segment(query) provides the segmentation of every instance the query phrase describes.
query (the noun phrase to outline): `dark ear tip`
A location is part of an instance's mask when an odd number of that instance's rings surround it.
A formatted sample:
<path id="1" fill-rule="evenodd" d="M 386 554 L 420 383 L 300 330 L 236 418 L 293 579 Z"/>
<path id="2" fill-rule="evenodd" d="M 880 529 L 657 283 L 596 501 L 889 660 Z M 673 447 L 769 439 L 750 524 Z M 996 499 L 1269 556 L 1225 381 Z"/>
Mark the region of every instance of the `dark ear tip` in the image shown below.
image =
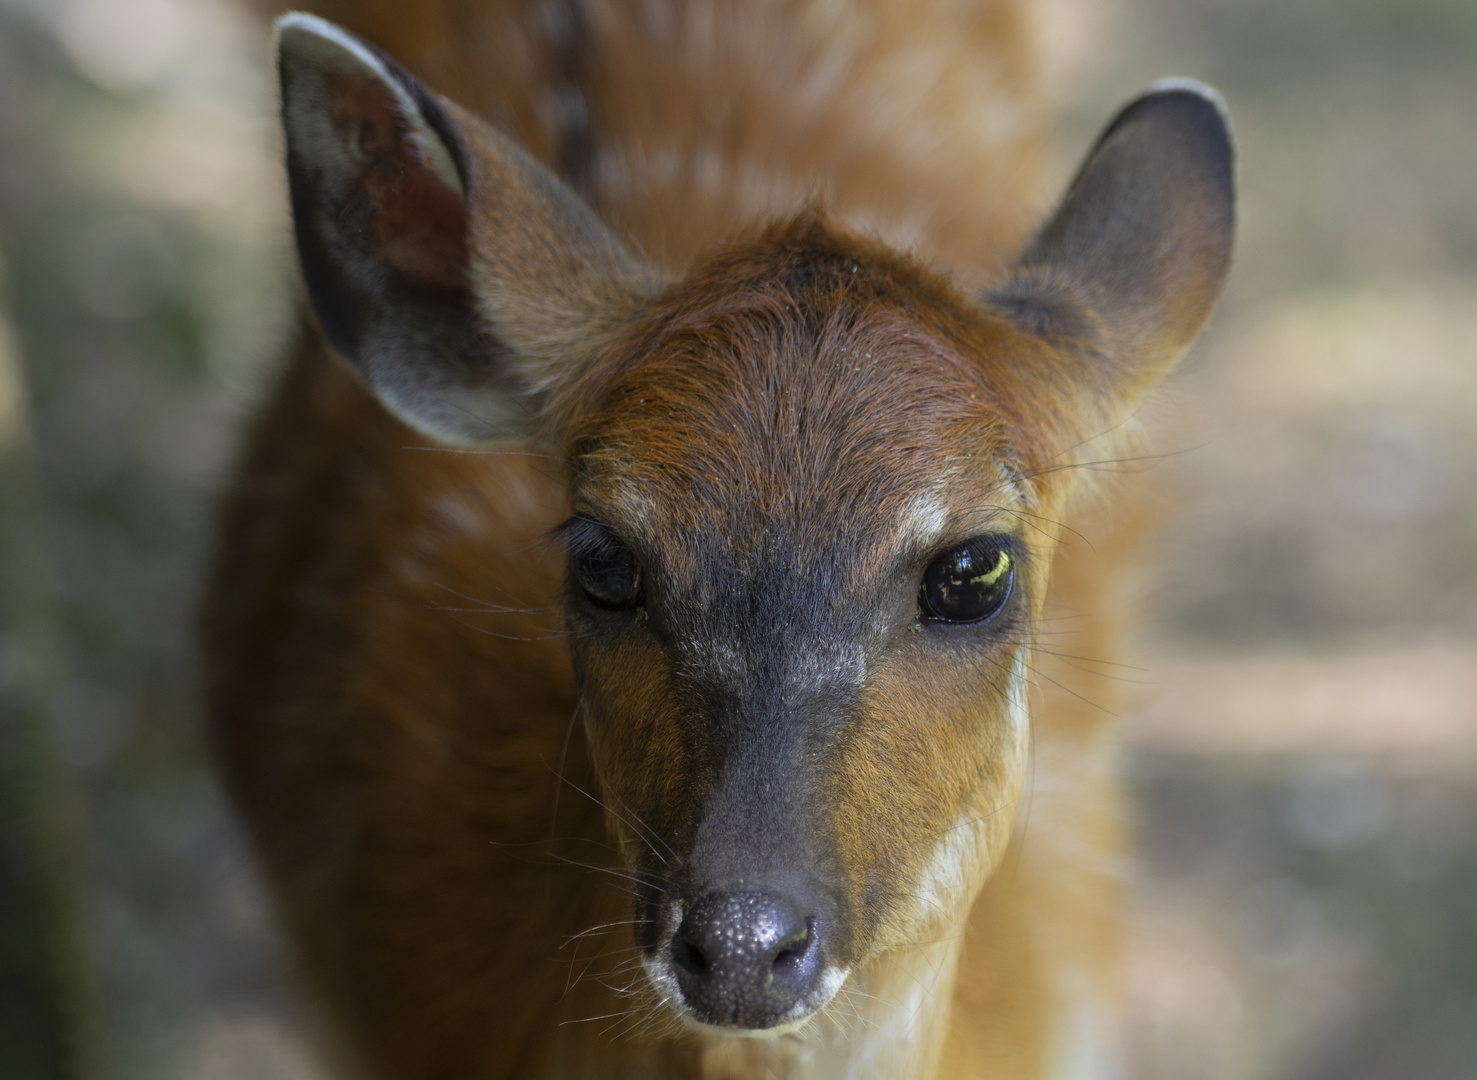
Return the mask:
<path id="1" fill-rule="evenodd" d="M 1100 145 L 1125 128 L 1143 124 L 1172 126 L 1199 145 L 1206 161 L 1220 164 L 1229 178 L 1234 166 L 1236 150 L 1230 113 L 1221 95 L 1207 84 L 1189 78 L 1173 77 L 1155 82 L 1141 95 L 1127 104 L 1105 130 L 1100 140 Z"/>
<path id="2" fill-rule="evenodd" d="M 1207 106 L 1212 110 L 1222 126 L 1229 132 L 1231 125 L 1229 109 L 1219 92 L 1210 85 L 1191 78 L 1174 76 L 1161 79 L 1149 86 L 1139 99 L 1173 100 L 1185 104 L 1203 108 Z"/>

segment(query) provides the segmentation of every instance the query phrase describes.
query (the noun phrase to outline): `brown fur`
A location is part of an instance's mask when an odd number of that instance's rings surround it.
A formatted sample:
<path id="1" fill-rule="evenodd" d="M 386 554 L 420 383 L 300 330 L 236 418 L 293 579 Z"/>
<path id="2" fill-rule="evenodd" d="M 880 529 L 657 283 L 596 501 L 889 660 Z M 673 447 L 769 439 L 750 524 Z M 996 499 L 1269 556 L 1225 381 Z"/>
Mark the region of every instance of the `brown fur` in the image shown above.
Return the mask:
<path id="1" fill-rule="evenodd" d="M 282 383 L 255 424 L 225 513 L 205 624 L 214 733 L 226 780 L 250 827 L 307 977 L 369 1076 L 421 1078 L 829 1076 L 819 1040 L 882 1044 L 887 1024 L 907 1024 L 908 1040 L 848 1076 L 1032 1078 L 1068 1074 L 1085 1015 L 1111 1033 L 1123 826 L 1109 729 L 1112 687 L 1047 652 L 1111 660 L 1120 549 L 1109 514 L 1070 512 L 1086 441 L 1114 423 L 1200 326 L 1225 266 L 1211 267 L 1151 326 L 1065 322 L 1038 335 L 946 283 L 941 270 L 983 281 L 1005 269 L 1024 241 L 1043 143 L 1022 14 L 1013 4 L 781 3 L 671 5 L 324 2 L 313 7 L 377 44 L 571 177 L 611 226 L 661 271 L 568 219 L 502 138 L 452 106 L 472 153 L 471 279 L 483 314 L 522 357 L 531 436 L 471 450 L 441 447 L 392 418 L 307 320 Z M 703 801 L 721 780 L 686 705 L 697 682 L 657 630 L 602 636 L 565 612 L 564 553 L 550 532 L 573 511 L 612 526 L 675 595 L 705 596 L 716 543 L 727 566 L 834 577 L 840 593 L 928 560 L 895 527 L 925 488 L 948 510 L 943 543 L 1008 530 L 1027 547 L 1020 623 L 967 650 L 906 627 L 876 654 L 849 727 L 816 774 L 815 852 L 837 882 L 853 978 L 808 1034 L 741 1040 L 682 1028 L 650 995 L 632 943 L 630 889 L 648 889 L 701 838 Z M 1041 645 L 1033 713 L 1034 781 L 1007 723 L 1014 648 L 1034 635 Z M 920 907 L 929 857 L 967 821 L 956 879 Z M 1027 265 L 1038 288 L 1078 287 Z M 1027 783 L 1032 810 L 1018 829 L 1015 808 Z"/>
<path id="2" fill-rule="evenodd" d="M 659 264 L 680 270 L 715 243 L 821 196 L 833 212 L 906 250 L 916 248 L 945 269 L 975 273 L 996 269 L 1017 252 L 1050 194 L 1040 189 L 1048 135 L 1036 77 L 1028 16 L 1017 0 L 933 0 L 925 5 L 867 0 L 831 5 L 808 0 L 769 0 L 757 3 L 535 0 L 324 0 L 299 6 L 329 19 L 387 51 L 429 85 L 511 136 L 539 160 L 569 174 L 603 217 Z M 289 9 L 271 0 L 257 0 L 266 13 Z"/>

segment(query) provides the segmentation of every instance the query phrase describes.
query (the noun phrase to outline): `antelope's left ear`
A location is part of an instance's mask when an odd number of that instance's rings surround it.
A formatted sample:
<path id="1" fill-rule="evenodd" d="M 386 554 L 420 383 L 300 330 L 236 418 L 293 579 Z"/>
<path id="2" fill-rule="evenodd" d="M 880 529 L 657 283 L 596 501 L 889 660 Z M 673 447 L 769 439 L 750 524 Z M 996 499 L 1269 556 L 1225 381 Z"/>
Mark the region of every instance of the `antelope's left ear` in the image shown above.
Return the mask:
<path id="1" fill-rule="evenodd" d="M 513 142 L 450 102 L 436 98 L 394 61 L 336 26 L 314 16 L 294 13 L 278 20 L 277 39 L 288 174 L 297 247 L 308 296 L 327 339 L 392 413 L 430 438 L 457 444 L 541 434 L 550 399 L 577 382 L 583 366 L 657 288 L 655 274 L 623 246 L 575 193 Z"/>
<path id="2" fill-rule="evenodd" d="M 1228 117 L 1217 94 L 1207 86 L 1186 80 L 1166 80 L 1126 106 L 1099 137 L 1055 213 L 1030 242 L 1011 277 L 986 297 L 990 307 L 1051 345 L 1073 370 L 1060 373 L 1103 406 L 1101 420 L 1114 424 L 1131 410 L 1141 393 L 1168 370 L 1205 323 L 1227 277 L 1234 234 L 1234 152 Z"/>

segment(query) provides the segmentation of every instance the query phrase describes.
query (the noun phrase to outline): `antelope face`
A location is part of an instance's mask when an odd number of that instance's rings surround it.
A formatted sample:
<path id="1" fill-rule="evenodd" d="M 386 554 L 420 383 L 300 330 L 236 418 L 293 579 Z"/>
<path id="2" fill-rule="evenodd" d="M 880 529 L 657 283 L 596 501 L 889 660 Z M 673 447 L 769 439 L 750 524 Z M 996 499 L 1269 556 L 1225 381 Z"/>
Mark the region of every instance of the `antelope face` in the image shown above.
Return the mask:
<path id="1" fill-rule="evenodd" d="M 1026 447 L 1012 441 L 998 359 L 1024 344 L 1019 330 L 967 307 L 905 262 L 804 220 L 715 265 L 664 300 L 613 367 L 597 406 L 579 419 L 567 600 L 585 723 L 616 834 L 641 885 L 638 938 L 649 974 L 663 996 L 702 1023 L 757 1030 L 790 1024 L 827 1003 L 853 966 L 896 944 L 933 938 L 957 926 L 1008 836 L 1026 748 L 1025 677 L 1031 619 L 1047 555 L 1032 483 L 1016 473 Z"/>
<path id="2" fill-rule="evenodd" d="M 1024 768 L 1030 639 L 1078 446 L 1117 427 L 1203 324 L 1227 271 L 1231 231 L 1231 153 L 1223 116 L 1204 91 L 1175 85 L 1131 103 L 1095 146 L 1060 207 L 1001 282 L 968 299 L 905 259 L 805 215 L 674 283 L 626 249 L 577 196 L 504 137 L 422 88 L 384 57 L 320 20 L 290 15 L 279 26 L 288 165 L 304 280 L 326 335 L 391 411 L 429 437 L 458 444 L 513 437 L 550 443 L 571 462 L 567 616 L 588 744 L 627 868 L 639 882 L 637 938 L 655 989 L 688 1019 L 731 1030 L 778 1029 L 822 1008 L 852 971 L 889 949 L 955 933 L 1005 845 Z"/>

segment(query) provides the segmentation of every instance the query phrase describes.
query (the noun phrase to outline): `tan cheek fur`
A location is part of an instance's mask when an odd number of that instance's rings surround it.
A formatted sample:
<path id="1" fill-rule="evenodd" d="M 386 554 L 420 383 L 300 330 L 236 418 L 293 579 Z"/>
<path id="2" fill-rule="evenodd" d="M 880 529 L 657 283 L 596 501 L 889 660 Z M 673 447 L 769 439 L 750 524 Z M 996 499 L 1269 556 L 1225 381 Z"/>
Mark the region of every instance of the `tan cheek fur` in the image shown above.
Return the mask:
<path id="1" fill-rule="evenodd" d="M 1027 733 L 1024 716 L 1011 706 L 1018 678 L 1013 647 L 1009 643 L 972 679 L 961 679 L 944 664 L 887 664 L 875 673 L 860 708 L 859 732 L 847 743 L 835 785 L 835 812 L 843 864 L 865 872 L 871 880 L 854 881 L 854 887 L 891 888 L 889 915 L 868 946 L 879 951 L 947 933 L 963 918 L 984 880 L 1004 853 L 1022 780 Z M 936 865 L 941 851 L 959 855 L 957 876 Z M 919 699 L 918 686 L 930 687 L 926 706 Z"/>

